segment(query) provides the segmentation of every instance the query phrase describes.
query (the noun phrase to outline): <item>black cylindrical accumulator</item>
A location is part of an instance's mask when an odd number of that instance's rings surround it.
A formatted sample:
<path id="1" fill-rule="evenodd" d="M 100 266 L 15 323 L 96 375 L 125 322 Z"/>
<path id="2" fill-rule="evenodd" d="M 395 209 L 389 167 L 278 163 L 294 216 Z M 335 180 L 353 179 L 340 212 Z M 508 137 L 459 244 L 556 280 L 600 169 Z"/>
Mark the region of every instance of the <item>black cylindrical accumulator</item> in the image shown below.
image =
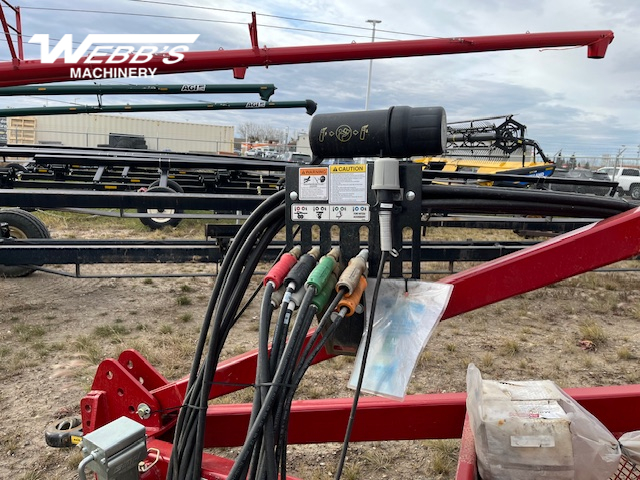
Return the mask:
<path id="1" fill-rule="evenodd" d="M 447 135 L 445 110 L 441 107 L 420 107 L 394 106 L 386 110 L 364 111 L 329 114 L 318 114 L 312 119 L 309 130 L 310 146 L 315 158 L 391 157 L 404 158 L 419 155 L 438 155 L 443 153 L 446 146 Z"/>

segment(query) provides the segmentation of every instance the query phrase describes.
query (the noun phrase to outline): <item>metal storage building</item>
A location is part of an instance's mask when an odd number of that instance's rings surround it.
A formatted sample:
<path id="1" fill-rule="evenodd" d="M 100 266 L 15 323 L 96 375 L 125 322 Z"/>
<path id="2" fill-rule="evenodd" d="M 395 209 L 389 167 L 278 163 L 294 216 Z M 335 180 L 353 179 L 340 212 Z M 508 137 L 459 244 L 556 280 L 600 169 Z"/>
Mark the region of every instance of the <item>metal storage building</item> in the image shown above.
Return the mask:
<path id="1" fill-rule="evenodd" d="M 221 152 L 233 152 L 234 140 L 234 127 L 203 124 L 198 124 L 139 118 L 121 115 L 101 114 L 80 114 L 76 115 L 59 115 L 32 117 L 10 117 L 7 127 L 7 139 L 9 143 L 59 144 L 70 146 L 91 147 L 109 144 L 109 134 L 116 134 L 144 136 L 148 149 L 167 151 L 216 153 Z M 23 130 L 28 124 L 30 132 Z"/>

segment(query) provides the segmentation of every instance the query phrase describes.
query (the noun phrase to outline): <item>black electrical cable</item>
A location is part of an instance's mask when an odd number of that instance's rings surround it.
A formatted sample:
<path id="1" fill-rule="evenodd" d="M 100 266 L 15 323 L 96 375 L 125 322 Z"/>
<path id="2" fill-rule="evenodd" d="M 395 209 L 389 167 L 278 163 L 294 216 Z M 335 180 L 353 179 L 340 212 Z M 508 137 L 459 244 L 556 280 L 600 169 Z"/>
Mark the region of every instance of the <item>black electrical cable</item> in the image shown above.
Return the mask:
<path id="1" fill-rule="evenodd" d="M 377 299 L 382 278 L 385 264 L 388 258 L 389 252 L 383 250 L 376 278 L 376 284 L 372 295 L 371 306 L 371 310 L 366 327 L 366 333 L 361 362 L 360 371 L 357 384 L 354 395 L 354 399 L 351 410 L 339 461 L 334 480 L 339 480 L 342 474 L 345 462 L 350 438 L 354 423 L 357 407 L 365 372 L 366 365 L 366 361 L 370 346 L 376 306 Z"/>

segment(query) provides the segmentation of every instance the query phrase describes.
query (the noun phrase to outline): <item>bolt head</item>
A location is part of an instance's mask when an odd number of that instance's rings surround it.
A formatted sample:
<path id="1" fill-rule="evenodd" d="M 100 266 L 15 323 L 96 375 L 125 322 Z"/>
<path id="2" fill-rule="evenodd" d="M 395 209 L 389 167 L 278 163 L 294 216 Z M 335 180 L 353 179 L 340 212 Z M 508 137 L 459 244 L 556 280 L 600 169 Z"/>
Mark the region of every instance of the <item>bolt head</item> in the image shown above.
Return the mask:
<path id="1" fill-rule="evenodd" d="M 291 191 L 293 192 L 290 192 L 289 196 L 292 201 L 296 201 L 298 198 L 298 193 L 295 191 Z"/>

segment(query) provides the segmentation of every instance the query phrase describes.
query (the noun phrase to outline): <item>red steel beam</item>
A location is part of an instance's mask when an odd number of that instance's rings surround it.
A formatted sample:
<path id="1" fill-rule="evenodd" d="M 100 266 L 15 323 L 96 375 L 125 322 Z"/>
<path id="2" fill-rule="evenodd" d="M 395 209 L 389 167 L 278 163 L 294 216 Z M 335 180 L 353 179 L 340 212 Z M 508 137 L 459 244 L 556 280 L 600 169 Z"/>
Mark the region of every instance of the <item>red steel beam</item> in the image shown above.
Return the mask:
<path id="1" fill-rule="evenodd" d="M 451 393 L 408 396 L 403 402 L 369 397 L 360 399 L 351 441 L 419 440 L 426 439 L 467 438 L 463 445 L 468 445 L 470 432 L 463 429 L 466 412 L 466 393 Z M 292 406 L 288 439 L 290 444 L 342 442 L 353 399 L 295 401 Z M 640 411 L 637 407 L 640 396 L 640 385 L 619 386 L 565 389 L 567 393 L 595 416 L 615 435 L 640 429 Z M 240 446 L 244 442 L 251 411 L 251 404 L 219 405 L 208 407 L 206 447 L 229 447 Z M 148 447 L 158 449 L 159 454 L 153 453 L 144 461 L 149 465 L 156 462 L 142 478 L 146 480 L 165 478 L 172 447 L 171 443 L 157 438 L 151 438 Z M 232 460 L 204 453 L 202 467 L 202 478 L 224 480 L 232 465 Z M 467 479 L 475 466 L 474 451 L 461 450 L 457 479 Z"/>
<path id="2" fill-rule="evenodd" d="M 444 278 L 439 281 L 454 286 L 449 303 L 442 318 L 445 319 L 524 293 L 555 283 L 575 275 L 596 269 L 640 254 L 640 207 L 572 231 L 536 245 Z"/>
<path id="3" fill-rule="evenodd" d="M 129 63 L 132 57 L 114 66 L 121 68 L 133 67 L 157 68 L 156 74 L 183 73 L 205 71 L 232 70 L 240 77 L 247 67 L 315 63 L 341 61 L 454 54 L 521 49 L 586 46 L 589 58 L 603 58 L 614 36 L 611 30 L 591 31 L 534 33 L 418 40 L 288 47 L 186 52 L 182 61 L 168 65 L 162 62 L 163 56 L 156 56 L 147 63 Z M 50 64 L 44 64 L 37 60 L 25 60 L 16 65 L 10 62 L 0 62 L 0 87 L 66 81 L 71 80 L 71 69 L 102 66 L 102 64 L 85 64 L 86 56 L 76 64 L 64 63 L 62 59 Z M 95 60 L 108 58 L 95 56 Z"/>
<path id="4" fill-rule="evenodd" d="M 351 441 L 378 441 L 461 438 L 466 410 L 466 393 L 445 393 L 441 394 L 424 394 L 407 396 L 402 402 L 378 397 L 365 397 L 360 399 Z M 288 439 L 290 444 L 302 444 L 336 442 L 343 441 L 353 399 L 349 398 L 297 401 L 292 404 Z M 640 397 L 640 385 L 614 386 L 564 389 L 564 391 L 595 416 L 615 435 L 640 429 L 640 411 L 637 407 Z M 209 406 L 207 414 L 206 447 L 232 447 L 242 445 L 245 439 L 251 410 L 251 404 Z"/>

